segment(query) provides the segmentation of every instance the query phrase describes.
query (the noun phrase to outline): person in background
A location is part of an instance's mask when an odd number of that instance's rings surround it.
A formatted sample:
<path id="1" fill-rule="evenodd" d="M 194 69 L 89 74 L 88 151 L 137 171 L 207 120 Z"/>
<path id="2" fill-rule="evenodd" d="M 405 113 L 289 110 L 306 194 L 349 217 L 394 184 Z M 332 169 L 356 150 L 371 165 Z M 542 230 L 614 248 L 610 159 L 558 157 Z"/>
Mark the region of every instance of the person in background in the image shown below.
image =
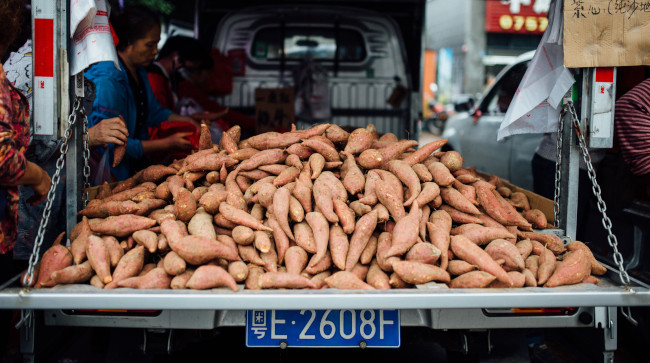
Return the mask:
<path id="1" fill-rule="evenodd" d="M 25 96 L 19 91 L 7 80 L 4 68 L 0 64 L 0 281 L 4 283 L 21 271 L 14 263 L 12 251 L 16 241 L 16 228 L 18 217 L 18 185 L 27 185 L 35 192 L 29 203 L 34 205 L 44 202 L 50 187 L 51 180 L 48 174 L 40 166 L 25 159 L 25 152 L 29 144 L 30 136 L 29 104 Z M 25 0 L 5 0 L 0 3 L 0 55 L 4 55 L 16 36 L 21 32 L 22 22 L 21 12 L 24 8 Z M 10 332 L 10 323 L 13 312 L 9 310 L 1 310 L 0 315 L 0 357 L 4 356 Z"/>
<path id="2" fill-rule="evenodd" d="M 113 11 L 110 20 L 118 39 L 117 47 L 120 69 L 116 68 L 113 62 L 109 61 L 96 63 L 84 75 L 95 84 L 97 93 L 89 119 L 89 125 L 93 126 L 105 119 L 112 119 L 123 116 L 128 132 L 125 156 L 121 163 L 115 167 L 111 165 L 114 145 L 123 145 L 120 139 L 106 143 L 108 148 L 93 148 L 100 158 L 109 153 L 104 159 L 104 168 L 94 173 L 111 173 L 104 180 L 123 180 L 149 165 L 148 156 L 167 153 L 176 150 L 190 150 L 193 144 L 185 138 L 193 133 L 182 132 L 176 133 L 162 139 L 149 140 L 149 127 L 159 126 L 163 121 L 183 121 L 192 123 L 198 131 L 199 124 L 190 117 L 182 116 L 169 109 L 163 108 L 153 94 L 145 68 L 153 62 L 158 51 L 157 47 L 160 37 L 160 22 L 156 15 L 144 7 L 129 7 L 120 13 Z M 116 131 L 112 128 L 106 131 Z"/>
<path id="3" fill-rule="evenodd" d="M 193 38 L 184 36 L 173 36 L 168 38 L 159 52 L 156 60 L 150 66 L 146 67 L 148 76 L 154 95 L 163 107 L 176 111 L 178 81 L 182 74 L 192 73 L 200 67 L 203 60 L 205 51 L 199 41 Z"/>

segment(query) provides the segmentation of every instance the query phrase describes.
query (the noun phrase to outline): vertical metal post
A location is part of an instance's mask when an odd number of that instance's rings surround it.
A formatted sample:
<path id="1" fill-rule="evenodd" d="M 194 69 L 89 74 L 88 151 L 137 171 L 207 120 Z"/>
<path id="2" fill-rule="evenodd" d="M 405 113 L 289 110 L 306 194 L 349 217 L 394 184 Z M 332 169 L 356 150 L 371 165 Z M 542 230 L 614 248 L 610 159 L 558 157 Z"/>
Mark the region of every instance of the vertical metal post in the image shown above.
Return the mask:
<path id="1" fill-rule="evenodd" d="M 579 161 L 580 155 L 576 136 L 573 130 L 573 126 L 571 118 L 571 113 L 567 112 L 564 116 L 564 127 L 562 131 L 562 146 L 561 150 L 562 156 L 562 163 L 560 166 L 562 177 L 560 181 L 560 195 L 559 204 L 560 224 L 558 227 L 565 231 L 565 235 L 569 237 L 573 240 L 576 238 L 577 222 L 578 191 L 579 181 Z"/>
<path id="2" fill-rule="evenodd" d="M 194 33 L 194 37 L 195 39 L 199 39 L 200 25 L 199 21 L 200 19 L 199 15 L 200 13 L 200 9 L 201 1 L 199 0 L 195 0 L 194 3 L 194 25 L 193 29 Z"/>

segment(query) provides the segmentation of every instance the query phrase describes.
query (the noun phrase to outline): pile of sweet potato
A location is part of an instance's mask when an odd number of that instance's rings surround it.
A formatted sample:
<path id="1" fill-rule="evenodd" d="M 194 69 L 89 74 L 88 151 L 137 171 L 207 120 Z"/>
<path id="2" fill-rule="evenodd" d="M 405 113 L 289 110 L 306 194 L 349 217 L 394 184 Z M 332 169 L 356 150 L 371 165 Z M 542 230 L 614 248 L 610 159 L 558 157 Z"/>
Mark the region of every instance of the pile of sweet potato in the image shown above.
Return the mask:
<path id="1" fill-rule="evenodd" d="M 323 124 L 304 130 L 281 133 L 268 132 L 240 141 L 240 128 L 234 127 L 224 133 L 219 145 L 212 145 L 208 127 L 203 126 L 198 151 L 169 165 L 152 165 L 113 187 L 105 183 L 85 209 L 78 212 L 82 219 L 71 231 L 69 247 L 58 242 L 44 254 L 31 286 L 48 287 L 60 284 L 88 283 L 101 288 L 206 289 L 223 286 L 233 289 L 303 288 L 380 289 L 403 288 L 434 281 L 454 288 L 555 286 L 587 282 L 596 283 L 606 269 L 597 262 L 585 244 L 577 241 L 565 245 L 558 236 L 537 231 L 547 227 L 546 217 L 539 210 L 531 209 L 526 194 L 511 191 L 496 178 L 483 178 L 472 169 L 463 166 L 463 157 L 455 151 L 439 152 L 446 139 L 419 146 L 415 140 L 400 140 L 393 134 L 378 135 L 373 124 L 348 132 L 335 125 Z"/>

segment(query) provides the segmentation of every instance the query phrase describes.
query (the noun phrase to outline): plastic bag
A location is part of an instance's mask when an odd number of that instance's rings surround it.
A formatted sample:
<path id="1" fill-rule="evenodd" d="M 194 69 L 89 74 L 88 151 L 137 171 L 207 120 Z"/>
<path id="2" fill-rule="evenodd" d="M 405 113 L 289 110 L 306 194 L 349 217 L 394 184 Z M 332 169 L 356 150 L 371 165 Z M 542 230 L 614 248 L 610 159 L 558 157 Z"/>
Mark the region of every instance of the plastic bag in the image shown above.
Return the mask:
<path id="1" fill-rule="evenodd" d="M 91 157 L 89 162 L 91 170 L 91 178 L 90 183 L 94 186 L 101 185 L 105 182 L 112 183 L 116 181 L 116 179 L 113 175 L 110 169 L 111 162 L 110 158 L 111 152 L 107 148 L 101 155 L 95 149 L 91 153 Z"/>
<path id="2" fill-rule="evenodd" d="M 313 122 L 320 120 L 327 120 L 331 118 L 328 78 L 327 71 L 313 60 L 311 53 L 307 53 L 304 59 L 294 73 L 295 101 L 295 113 L 297 119 Z"/>

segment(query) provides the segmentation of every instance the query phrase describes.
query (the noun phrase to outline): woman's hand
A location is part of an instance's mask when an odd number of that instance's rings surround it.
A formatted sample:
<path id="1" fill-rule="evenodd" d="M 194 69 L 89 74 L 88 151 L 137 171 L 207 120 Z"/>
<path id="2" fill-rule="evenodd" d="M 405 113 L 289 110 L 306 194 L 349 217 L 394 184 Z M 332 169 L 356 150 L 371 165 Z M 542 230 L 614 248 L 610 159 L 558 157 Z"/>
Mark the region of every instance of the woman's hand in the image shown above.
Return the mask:
<path id="1" fill-rule="evenodd" d="M 27 201 L 30 205 L 36 205 L 41 203 L 45 201 L 51 186 L 51 179 L 49 175 L 46 171 L 41 168 L 37 166 L 40 170 L 41 174 L 40 180 L 35 184 L 29 185 L 32 189 L 34 193 Z"/>
<path id="2" fill-rule="evenodd" d="M 185 137 L 192 135 L 192 132 L 178 132 L 163 139 L 167 145 L 166 149 L 175 150 L 189 150 L 193 148 L 192 143 Z"/>
<path id="3" fill-rule="evenodd" d="M 127 143 L 128 134 L 128 130 L 122 116 L 103 120 L 88 130 L 90 147 L 101 146 L 106 147 L 106 143 L 113 143 L 116 145 L 123 145 Z"/>

